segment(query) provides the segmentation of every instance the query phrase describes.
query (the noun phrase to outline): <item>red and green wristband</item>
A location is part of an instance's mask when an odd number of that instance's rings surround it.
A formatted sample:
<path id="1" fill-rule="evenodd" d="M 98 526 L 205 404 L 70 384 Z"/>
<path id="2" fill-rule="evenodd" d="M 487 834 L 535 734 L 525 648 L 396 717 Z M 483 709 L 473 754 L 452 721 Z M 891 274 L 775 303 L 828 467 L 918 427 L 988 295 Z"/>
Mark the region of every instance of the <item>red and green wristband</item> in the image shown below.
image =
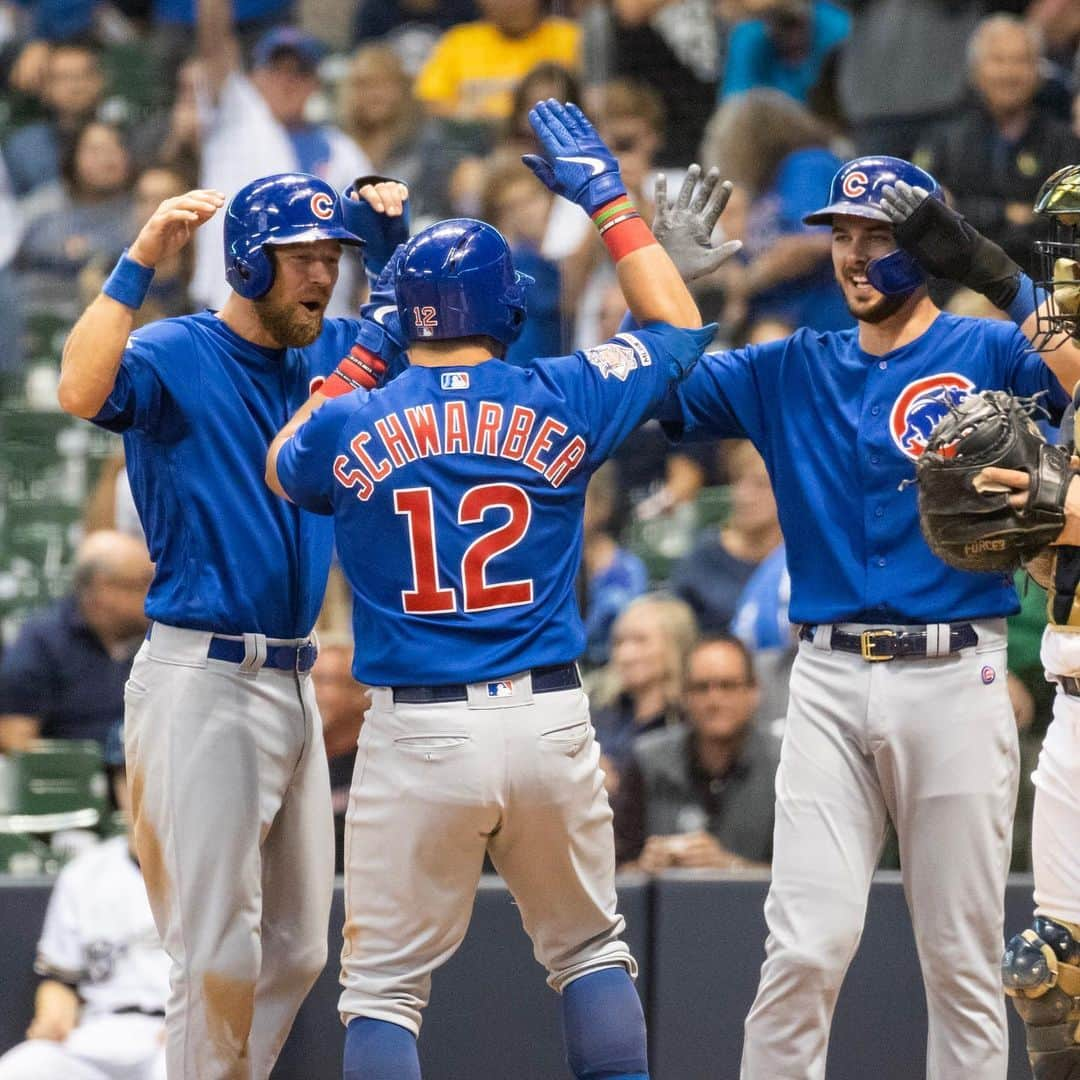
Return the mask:
<path id="1" fill-rule="evenodd" d="M 635 250 L 656 243 L 655 237 L 628 196 L 623 194 L 603 205 L 592 214 L 592 219 L 614 262 L 618 261 Z"/>

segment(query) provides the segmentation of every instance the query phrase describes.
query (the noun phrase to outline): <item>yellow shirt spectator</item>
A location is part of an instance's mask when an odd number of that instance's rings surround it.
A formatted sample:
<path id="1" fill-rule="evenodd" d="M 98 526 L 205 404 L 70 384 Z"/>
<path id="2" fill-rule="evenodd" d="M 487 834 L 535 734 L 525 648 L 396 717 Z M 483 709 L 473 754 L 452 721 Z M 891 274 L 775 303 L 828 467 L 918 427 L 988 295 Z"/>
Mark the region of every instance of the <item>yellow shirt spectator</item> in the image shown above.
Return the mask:
<path id="1" fill-rule="evenodd" d="M 432 114 L 460 120 L 502 120 L 510 114 L 512 89 L 528 71 L 542 62 L 556 62 L 575 72 L 580 64 L 581 31 L 578 25 L 566 19 L 551 17 L 542 20 L 535 30 L 518 37 L 506 36 L 490 22 L 482 21 L 468 23 L 449 29 L 439 41 L 417 79 L 415 93 Z"/>

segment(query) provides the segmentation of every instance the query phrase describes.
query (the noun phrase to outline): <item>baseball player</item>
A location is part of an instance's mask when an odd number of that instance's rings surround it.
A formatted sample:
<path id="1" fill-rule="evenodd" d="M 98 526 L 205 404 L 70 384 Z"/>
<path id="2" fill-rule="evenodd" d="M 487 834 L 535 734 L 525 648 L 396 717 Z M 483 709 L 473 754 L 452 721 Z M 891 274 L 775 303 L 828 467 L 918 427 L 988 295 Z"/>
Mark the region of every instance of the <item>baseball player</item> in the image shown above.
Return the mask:
<path id="1" fill-rule="evenodd" d="M 866 156 L 844 164 L 833 179 L 827 205 L 805 219 L 811 224 L 831 224 L 834 271 L 857 328 L 824 335 L 803 330 L 782 341 L 703 357 L 663 414 L 671 432 L 690 438 L 749 437 L 764 457 L 775 489 L 791 579 L 790 620 L 802 624 L 778 775 L 772 880 L 765 908 L 769 937 L 757 995 L 746 1022 L 742 1064 L 743 1080 L 818 1080 L 824 1076 L 830 1023 L 841 983 L 860 939 L 868 892 L 890 819 L 894 822 L 928 1002 L 927 1075 L 938 1080 L 1005 1080 L 1007 1053 L 1006 1016 L 997 972 L 1018 763 L 1015 723 L 1007 694 L 1005 616 L 1019 608 L 1010 577 L 957 572 L 932 555 L 919 531 L 915 491 L 906 486 L 935 421 L 965 394 L 988 388 L 1044 397 L 1058 416 L 1068 399 L 1054 375 L 1070 388 L 1080 374 L 1080 357 L 1070 351 L 1033 355 L 1027 335 L 1035 332 L 1033 292 L 1013 270 L 1009 279 L 966 224 L 952 229 L 970 248 L 954 260 L 966 282 L 990 290 L 1018 325 L 945 315 L 928 298 L 919 261 L 897 245 L 901 232 L 882 205 L 889 192 L 917 188 L 954 223 L 934 178 L 902 159 Z"/>
<path id="2" fill-rule="evenodd" d="M 1052 720 L 1043 743 L 1033 779 L 1036 787 L 1032 827 L 1035 915 L 1033 926 L 1010 939 L 1002 963 L 1003 984 L 1027 1027 L 1027 1046 L 1035 1080 L 1080 1080 L 1080 862 L 1075 849 L 1080 826 L 1080 616 L 1076 602 L 1080 591 L 1080 477 L 1073 477 L 1067 493 L 1065 528 L 1049 551 L 1053 558 L 1028 565 L 1032 572 L 1050 591 L 1047 626 L 1042 641 L 1042 660 L 1049 680 L 1057 683 Z M 1036 243 L 1036 255 L 1043 265 L 1042 282 L 1050 302 L 1040 307 L 1040 328 L 1049 343 L 1076 350 L 1080 329 L 1080 165 L 1059 170 L 1046 181 L 1035 203 L 1035 213 L 1048 217 L 1057 233 L 1053 241 Z M 990 467 L 982 474 L 991 484 L 1003 484 L 1019 492 L 1011 500 L 1017 507 L 1025 505 L 1030 481 L 1027 473 Z M 1061 334 L 1072 334 L 1073 344 L 1061 341 Z M 1075 449 L 1078 431 L 1069 433 Z"/>
<path id="3" fill-rule="evenodd" d="M 466 932 L 485 852 L 506 879 L 551 986 L 561 993 L 569 1063 L 576 1077 L 640 1080 L 648 1075 L 644 1019 L 632 982 L 637 966 L 620 937 L 624 924 L 616 909 L 612 820 L 585 696 L 574 661 L 585 644 L 573 586 L 582 551 L 582 514 L 588 477 L 696 359 L 714 328 L 701 329 L 698 311 L 674 267 L 628 200 L 615 159 L 577 107 L 547 101 L 529 115 L 546 153 L 523 159 L 549 188 L 582 206 L 599 226 L 632 311 L 645 328 L 580 353 L 520 369 L 499 361 L 523 328 L 527 277 L 515 272 L 507 243 L 492 226 L 466 218 L 439 222 L 415 236 L 395 259 L 396 300 L 412 367 L 380 392 L 334 399 L 296 431 L 313 406 L 305 408 L 271 447 L 267 477 L 299 505 L 334 517 L 338 551 L 354 593 L 355 677 L 374 688 L 361 733 L 347 822 L 346 914 L 340 1011 L 347 1028 L 344 1075 L 349 1080 L 420 1080 L 417 1037 L 433 971 L 455 951 Z"/>
<path id="4" fill-rule="evenodd" d="M 36 992 L 34 1016 L 27 1033 L 28 1040 L 0 1057 L 0 1080 L 165 1080 L 164 1025 L 170 962 L 161 945 L 130 838 L 117 836 L 81 854 L 61 871 L 51 894 L 34 969 L 42 979 Z M 107 739 L 105 757 L 118 807 L 127 812 L 130 806 L 120 724 Z"/>
<path id="5" fill-rule="evenodd" d="M 309 672 L 317 651 L 310 635 L 324 592 L 332 545 L 330 523 L 289 506 L 265 489 L 261 463 L 274 433 L 309 395 L 313 380 L 367 386 L 398 358 L 373 320 L 323 320 L 344 245 L 361 243 L 343 218 L 342 200 L 325 182 L 302 173 L 261 178 L 236 193 L 225 210 L 225 266 L 232 292 L 225 307 L 130 330 L 157 263 L 184 247 L 194 230 L 223 206 L 222 194 L 201 189 L 164 202 L 143 228 L 65 344 L 59 396 L 64 409 L 124 435 L 128 476 L 156 570 L 145 607 L 152 624 L 125 689 L 126 745 L 131 779 L 135 839 L 154 917 L 173 964 L 167 1019 L 169 1076 L 202 1080 L 267 1078 L 301 1002 L 324 964 L 333 870 L 333 840 L 326 758 Z M 401 221 L 403 190 L 396 183 L 365 190 L 365 207 Z"/>

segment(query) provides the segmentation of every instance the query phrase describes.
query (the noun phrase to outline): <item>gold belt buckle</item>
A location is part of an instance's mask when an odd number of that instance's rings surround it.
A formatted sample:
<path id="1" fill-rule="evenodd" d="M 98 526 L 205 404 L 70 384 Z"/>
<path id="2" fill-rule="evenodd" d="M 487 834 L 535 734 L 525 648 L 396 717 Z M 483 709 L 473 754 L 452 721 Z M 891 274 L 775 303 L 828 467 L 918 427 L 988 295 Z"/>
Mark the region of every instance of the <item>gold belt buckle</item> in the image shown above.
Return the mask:
<path id="1" fill-rule="evenodd" d="M 861 656 L 865 661 L 872 662 L 892 661 L 895 657 L 891 655 L 875 655 L 875 644 L 878 639 L 886 637 L 890 638 L 896 636 L 895 632 L 889 629 L 871 629 L 861 632 L 860 639 Z"/>

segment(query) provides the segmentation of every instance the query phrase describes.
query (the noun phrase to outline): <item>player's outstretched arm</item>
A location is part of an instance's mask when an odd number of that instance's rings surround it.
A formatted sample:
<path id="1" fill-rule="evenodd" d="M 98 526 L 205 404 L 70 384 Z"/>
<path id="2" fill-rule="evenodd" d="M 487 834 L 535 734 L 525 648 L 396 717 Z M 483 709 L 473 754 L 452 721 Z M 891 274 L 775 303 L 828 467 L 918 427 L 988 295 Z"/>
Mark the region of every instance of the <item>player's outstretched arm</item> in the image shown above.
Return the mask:
<path id="1" fill-rule="evenodd" d="M 529 113 L 530 122 L 543 148 L 543 155 L 524 155 L 523 161 L 549 189 L 582 207 L 590 215 L 616 265 L 619 282 L 633 317 L 640 323 L 665 322 L 679 327 L 700 328 L 701 319 L 695 302 L 675 266 L 630 201 L 615 158 L 578 106 L 550 100 L 538 103 Z"/>
<path id="2" fill-rule="evenodd" d="M 660 174 L 656 179 L 655 202 L 656 206 L 652 228 L 656 240 L 670 256 L 685 283 L 689 283 L 715 271 L 743 247 L 740 240 L 727 241 L 716 247 L 711 244 L 712 234 L 734 188 L 730 181 L 721 182 L 719 170 L 712 166 L 702 179 L 700 165 L 693 163 L 688 168 L 678 195 L 673 203 L 668 202 L 665 174 Z"/>
<path id="3" fill-rule="evenodd" d="M 913 256 L 928 274 L 964 285 L 985 296 L 997 307 L 1006 312 L 1031 342 L 1040 346 L 1040 356 L 1070 395 L 1080 378 L 1080 344 L 1063 336 L 1047 343 L 1039 339 L 1036 311 L 1045 302 L 1023 270 L 999 246 L 980 234 L 963 216 L 932 196 L 925 189 L 899 181 L 882 189 L 881 207 L 893 222 L 898 244 Z"/>
<path id="4" fill-rule="evenodd" d="M 123 255 L 99 294 L 75 324 L 64 345 L 57 401 L 65 412 L 85 418 L 92 418 L 99 412 L 111 393 L 137 311 L 146 295 L 157 264 L 175 254 L 187 244 L 195 230 L 224 205 L 224 196 L 221 192 L 199 189 L 164 201 L 142 229 L 135 241 Z"/>

